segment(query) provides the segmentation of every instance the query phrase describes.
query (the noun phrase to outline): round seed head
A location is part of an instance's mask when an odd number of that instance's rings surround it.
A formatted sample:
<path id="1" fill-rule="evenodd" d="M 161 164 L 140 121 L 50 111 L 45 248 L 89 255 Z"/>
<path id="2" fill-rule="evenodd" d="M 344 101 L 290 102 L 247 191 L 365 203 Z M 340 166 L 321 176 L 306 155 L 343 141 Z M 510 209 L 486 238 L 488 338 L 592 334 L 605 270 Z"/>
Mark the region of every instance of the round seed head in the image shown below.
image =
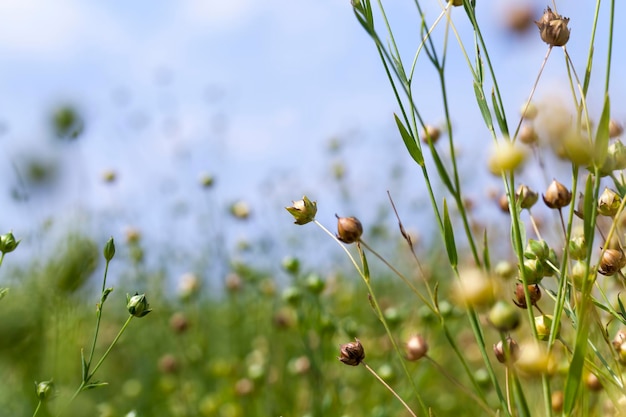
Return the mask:
<path id="1" fill-rule="evenodd" d="M 516 192 L 516 196 L 520 203 L 520 207 L 523 209 L 530 209 L 538 200 L 538 193 L 534 191 L 527 186 L 523 184 L 518 187 L 518 189 Z"/>
<path id="2" fill-rule="evenodd" d="M 497 360 L 501 363 L 514 363 L 518 359 L 520 351 L 518 343 L 513 339 L 510 336 L 506 338 L 506 349 L 504 344 L 500 341 L 492 347 Z"/>
<path id="3" fill-rule="evenodd" d="M 612 217 L 616 215 L 618 211 L 622 201 L 620 196 L 616 192 L 612 190 L 607 187 L 606 186 L 598 201 L 598 213 L 603 216 Z"/>
<path id="4" fill-rule="evenodd" d="M 488 317 L 489 322 L 498 330 L 502 332 L 508 332 L 513 330 L 519 326 L 520 322 L 520 318 L 519 311 L 510 304 L 499 299 L 494 305 L 489 312 Z"/>
<path id="5" fill-rule="evenodd" d="M 549 208 L 554 209 L 559 209 L 566 206 L 571 202 L 572 196 L 571 191 L 568 190 L 564 185 L 554 179 L 547 189 L 546 192 L 543 196 L 543 201 Z"/>
<path id="6" fill-rule="evenodd" d="M 429 141 L 433 143 L 434 144 L 438 141 L 441 135 L 441 131 L 438 127 L 431 125 L 426 125 L 425 129 L 422 133 L 422 141 L 425 143 L 429 143 Z"/>
<path id="7" fill-rule="evenodd" d="M 523 118 L 527 120 L 531 120 L 535 119 L 538 113 L 538 109 L 536 105 L 532 102 L 527 105 L 525 104 L 521 107 L 520 112 Z"/>
<path id="8" fill-rule="evenodd" d="M 339 240 L 347 244 L 353 243 L 359 240 L 363 232 L 363 228 L 361 222 L 355 217 L 340 217 L 336 215 L 338 221 L 337 226 L 337 233 L 336 235 Z"/>
<path id="9" fill-rule="evenodd" d="M 523 286 L 523 284 L 517 282 L 515 292 L 515 298 L 514 303 L 519 307 L 523 309 L 527 309 L 527 304 Z M 535 306 L 537 302 L 541 299 L 541 292 L 540 287 L 536 284 L 532 285 L 528 285 L 528 289 L 530 301 L 532 306 Z"/>
<path id="10" fill-rule="evenodd" d="M 620 136 L 623 132 L 623 125 L 614 119 L 609 120 L 609 136 L 610 138 L 614 138 Z"/>
<path id="11" fill-rule="evenodd" d="M 428 349 L 429 347 L 426 341 L 422 335 L 413 335 L 407 342 L 405 348 L 406 356 L 407 360 L 412 361 L 416 361 L 427 355 Z"/>
<path id="12" fill-rule="evenodd" d="M 558 14 L 553 12 L 550 7 L 547 7 L 543 15 L 540 20 L 535 22 L 540 32 L 541 39 L 551 46 L 564 46 L 570 38 L 570 30 L 568 27 L 569 18 L 562 17 Z"/>
<path id="13" fill-rule="evenodd" d="M 518 146 L 509 140 L 500 140 L 490 156 L 488 163 L 489 171 L 495 175 L 500 175 L 503 173 L 515 171 L 524 161 L 526 157 L 526 151 L 520 146 Z"/>
<path id="14" fill-rule="evenodd" d="M 538 135 L 533 126 L 529 125 L 523 125 L 518 135 L 518 139 L 523 143 L 527 145 L 532 145 L 538 142 Z"/>
<path id="15" fill-rule="evenodd" d="M 357 366 L 364 360 L 365 356 L 364 349 L 359 339 L 355 338 L 355 341 L 344 344 L 340 346 L 340 355 L 338 358 L 341 362 L 347 365 L 353 366 Z"/>
<path id="16" fill-rule="evenodd" d="M 608 276 L 613 275 L 622 269 L 626 264 L 626 258 L 623 251 L 620 249 L 606 249 L 603 253 L 598 267 L 598 271 L 600 274 Z"/>

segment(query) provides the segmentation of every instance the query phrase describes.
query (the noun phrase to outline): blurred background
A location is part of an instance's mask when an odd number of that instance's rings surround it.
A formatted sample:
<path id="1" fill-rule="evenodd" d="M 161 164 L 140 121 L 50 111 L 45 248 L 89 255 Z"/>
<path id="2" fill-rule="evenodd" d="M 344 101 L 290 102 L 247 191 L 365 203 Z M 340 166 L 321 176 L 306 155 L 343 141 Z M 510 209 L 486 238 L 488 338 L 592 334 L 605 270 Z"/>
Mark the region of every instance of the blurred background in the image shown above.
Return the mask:
<path id="1" fill-rule="evenodd" d="M 318 203 L 318 219 L 333 231 L 336 214 L 361 218 L 367 238 L 390 262 L 407 256 L 386 193 L 391 192 L 405 226 L 417 239 L 419 252 L 436 276 L 440 244 L 419 171 L 404 148 L 392 116 L 398 109 L 373 44 L 356 21 L 349 0 L 295 1 L 291 0 L 159 1 L 1 0 L 0 15 L 0 233 L 11 231 L 21 242 L 17 250 L 6 257 L 0 271 L 0 286 L 11 289 L 0 305 L 0 415 L 31 415 L 35 404 L 33 382 L 55 377 L 61 399 L 70 396 L 80 374 L 79 348 L 89 345 L 104 264 L 100 250 L 111 235 L 119 248 L 110 268 L 107 286 L 115 286 L 97 352 L 104 351 L 124 321 L 124 293 L 146 292 L 155 312 L 140 320 L 98 376 L 112 385 L 81 396 L 67 415 L 85 415 L 83 410 L 97 410 L 99 416 L 164 415 L 184 416 L 321 415 L 401 415 L 398 407 L 374 381 L 336 366 L 337 345 L 358 336 L 374 349 L 367 357 L 384 367 L 385 379 L 392 382 L 397 370 L 390 347 L 365 301 L 366 297 L 342 252 L 314 225 L 296 226 L 284 207 L 305 195 Z M 547 50 L 534 23 L 546 5 L 536 1 L 478 1 L 478 15 L 512 125 L 529 94 Z M 485 161 L 492 142 L 477 108 L 467 64 L 454 38 L 450 37 L 446 75 L 463 179 L 476 225 L 507 224 L 496 203 L 502 185 L 488 173 Z M 558 11 L 570 20 L 571 38 L 567 48 L 582 78 L 594 12 L 592 5 L 567 2 Z M 390 1 L 387 11 L 407 66 L 420 42 L 420 19 L 412 2 Z M 444 127 L 436 72 L 422 59 L 415 70 L 416 102 L 428 124 Z M 426 326 L 429 320 L 397 286 L 381 277 L 385 312 L 405 333 L 413 322 Z M 562 49 L 554 49 L 538 87 L 537 100 L 570 99 Z M 418 370 L 415 381 L 445 413 L 468 412 L 464 397 L 436 390 L 438 373 Z M 606 44 L 597 44 L 589 111 L 596 120 L 601 110 Z M 625 122 L 626 83 L 616 75 L 611 86 L 613 118 Z M 463 9 L 452 9 L 453 20 L 468 50 L 474 40 Z M 523 179 L 538 191 L 547 186 L 536 165 L 529 164 Z M 435 1 L 424 3 L 427 22 L 433 22 L 442 10 Z M 624 67 L 626 58 L 616 47 L 613 63 L 615 73 Z M 444 26 L 434 30 L 435 43 L 442 47 Z M 625 28 L 618 24 L 614 39 L 625 39 Z M 607 27 L 599 26 L 597 37 L 605 40 Z"/>
<path id="2" fill-rule="evenodd" d="M 404 211 L 408 223 L 430 236 L 429 222 L 415 213 L 424 205 L 418 171 L 406 153 L 393 124 L 394 100 L 372 43 L 356 21 L 348 1 L 328 0 L 313 2 L 235 0 L 228 2 L 189 0 L 174 3 L 145 1 L 94 3 L 78 1 L 3 0 L 0 4 L 0 54 L 2 61 L 0 120 L 1 230 L 11 230 L 23 240 L 22 250 L 47 251 L 50 246 L 37 238 L 43 229 L 74 227 L 105 241 L 108 236 L 121 237 L 130 229 L 139 230 L 146 241 L 177 254 L 194 249 L 210 235 L 227 253 L 254 240 L 281 253 L 299 248 L 287 239 L 295 231 L 283 207 L 304 194 L 320 202 L 320 220 L 332 225 L 334 213 L 360 216 L 366 225 L 380 221 L 393 223 L 385 193 L 388 189 Z M 532 20 L 540 18 L 544 3 L 521 1 L 484 1 L 477 8 L 511 120 L 518 117 L 519 109 L 529 93 L 548 46 L 542 43 Z M 464 168 L 470 173 L 466 185 L 477 202 L 486 200 L 491 186 L 498 188 L 499 180 L 488 175 L 483 160 L 491 142 L 475 105 L 470 75 L 457 43 L 451 38 L 447 73 L 450 90 L 458 97 L 451 106 Z M 418 16 L 411 2 L 390 2 L 387 10 L 406 61 L 410 62 L 419 41 Z M 592 6 L 563 4 L 562 14 L 571 17 L 572 36 L 568 48 L 580 74 L 585 64 L 593 12 Z M 440 126 L 444 120 L 434 71 L 425 62 L 417 67 L 418 104 L 427 123 Z M 540 83 L 538 98 L 569 94 L 562 51 L 555 50 Z M 612 88 L 614 117 L 623 121 L 624 83 L 616 77 Z M 459 31 L 471 49 L 470 28 L 460 9 L 452 11 Z M 424 5 L 427 20 L 433 21 L 442 10 L 435 1 Z M 477 204 L 477 216 L 489 219 L 493 204 Z M 591 113 L 599 114 L 602 97 L 591 97 Z M 614 54 L 613 69 L 623 66 L 624 54 Z M 595 56 L 602 57 L 606 45 L 598 44 Z M 603 62 L 597 63 L 596 74 L 601 77 Z M 600 27 L 597 34 L 601 39 L 607 28 Z M 617 39 L 625 30 L 617 26 Z"/>

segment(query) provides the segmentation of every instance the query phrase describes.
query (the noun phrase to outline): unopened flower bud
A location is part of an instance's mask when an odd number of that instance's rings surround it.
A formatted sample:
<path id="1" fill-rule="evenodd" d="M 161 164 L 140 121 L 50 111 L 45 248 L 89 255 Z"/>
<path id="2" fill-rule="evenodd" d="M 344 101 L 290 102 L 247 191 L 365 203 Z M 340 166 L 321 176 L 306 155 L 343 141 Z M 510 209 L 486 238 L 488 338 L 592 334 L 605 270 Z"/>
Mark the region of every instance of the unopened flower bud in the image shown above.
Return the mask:
<path id="1" fill-rule="evenodd" d="M 618 211 L 622 201 L 620 196 L 616 192 L 612 190 L 607 187 L 606 186 L 598 201 L 598 213 L 603 216 L 612 217 L 616 215 Z"/>
<path id="2" fill-rule="evenodd" d="M 115 246 L 113 237 L 110 237 L 108 241 L 106 243 L 103 252 L 104 257 L 107 262 L 112 260 L 111 259 L 114 257 L 115 253 Z"/>
<path id="3" fill-rule="evenodd" d="M 37 396 L 40 401 L 45 401 L 51 398 L 54 394 L 54 384 L 52 379 L 48 381 L 36 382 L 36 392 Z"/>
<path id="4" fill-rule="evenodd" d="M 603 251 L 599 266 L 598 267 L 598 272 L 603 275 L 609 276 L 614 274 L 621 270 L 626 264 L 626 258 L 623 251 L 620 249 L 607 249 Z"/>
<path id="5" fill-rule="evenodd" d="M 609 136 L 610 138 L 614 138 L 620 136 L 623 132 L 623 127 L 619 122 L 614 119 L 610 119 L 609 124 Z"/>
<path id="6" fill-rule="evenodd" d="M 572 196 L 571 192 L 562 184 L 554 179 L 547 189 L 545 194 L 543 196 L 544 203 L 551 209 L 559 209 L 566 206 L 571 202 Z"/>
<path id="7" fill-rule="evenodd" d="M 189 327 L 189 321 L 186 316 L 183 312 L 176 312 L 171 316 L 169 321 L 169 325 L 173 332 L 180 334 L 184 333 Z"/>
<path id="8" fill-rule="evenodd" d="M 359 240 L 363 232 L 363 228 L 361 222 L 355 217 L 340 217 L 336 215 L 338 221 L 337 226 L 337 233 L 336 235 L 339 240 L 347 244 L 353 243 Z"/>
<path id="9" fill-rule="evenodd" d="M 508 332 L 518 327 L 520 322 L 520 318 L 519 311 L 505 301 L 499 300 L 494 305 L 489 312 L 488 317 L 489 322 L 498 330 L 502 332 Z"/>
<path id="10" fill-rule="evenodd" d="M 516 286 L 514 303 L 519 307 L 523 309 L 527 309 L 527 304 L 523 286 L 521 283 L 517 283 Z M 541 292 L 540 287 L 536 284 L 527 286 L 530 300 L 532 306 L 535 306 L 537 302 L 541 299 Z"/>
<path id="11" fill-rule="evenodd" d="M 527 186 L 523 184 L 518 187 L 516 193 L 516 197 L 520 202 L 520 207 L 523 209 L 530 209 L 538 200 L 538 193 L 534 191 Z"/>
<path id="12" fill-rule="evenodd" d="M 353 366 L 357 366 L 364 360 L 365 356 L 364 349 L 359 339 L 355 338 L 355 342 L 351 342 L 344 344 L 340 346 L 340 355 L 338 358 L 341 362 L 347 365 Z"/>
<path id="13" fill-rule="evenodd" d="M 537 332 L 537 336 L 539 340 L 546 341 L 550 338 L 550 332 L 553 321 L 553 317 L 549 315 L 542 315 L 535 317 L 535 325 Z M 556 331 L 556 337 L 558 338 L 560 331 L 560 325 L 557 324 Z"/>
<path id="14" fill-rule="evenodd" d="M 425 143 L 431 142 L 434 144 L 438 141 L 441 135 L 441 131 L 438 127 L 430 125 L 426 125 L 424 132 L 422 132 L 422 141 Z"/>
<path id="15" fill-rule="evenodd" d="M 19 244 L 21 240 L 16 241 L 14 236 L 11 231 L 3 235 L 0 235 L 0 251 L 4 254 L 12 252 L 16 249 Z"/>
<path id="16" fill-rule="evenodd" d="M 456 7 L 458 6 L 462 6 L 463 4 L 463 0 L 451 0 L 452 5 Z"/>
<path id="17" fill-rule="evenodd" d="M 512 363 L 518 360 L 519 354 L 519 346 L 517 342 L 510 337 L 506 337 L 506 346 L 500 341 L 492 347 L 497 360 L 501 363 Z"/>
<path id="18" fill-rule="evenodd" d="M 140 295 L 137 293 L 133 296 L 127 295 L 127 307 L 128 311 L 132 316 L 140 318 L 143 317 L 152 311 L 149 307 L 145 294 Z"/>
<path id="19" fill-rule="evenodd" d="M 427 355 L 428 349 L 429 347 L 426 341 L 422 335 L 413 335 L 408 340 L 405 347 L 406 359 L 410 361 L 416 361 L 422 358 Z"/>
<path id="20" fill-rule="evenodd" d="M 295 275 L 299 272 L 300 268 L 300 262 L 298 258 L 290 256 L 288 256 L 283 259 L 282 264 L 283 269 L 290 274 Z"/>
<path id="21" fill-rule="evenodd" d="M 314 294 L 320 294 L 325 288 L 325 282 L 318 274 L 312 273 L 306 277 L 305 284 L 307 290 Z"/>
<path id="22" fill-rule="evenodd" d="M 543 41 L 551 46 L 564 46 L 570 38 L 570 30 L 568 27 L 569 18 L 565 18 L 556 13 L 552 12 L 551 8 L 547 7 L 541 19 L 535 22 L 539 29 L 541 38 Z"/>
<path id="23" fill-rule="evenodd" d="M 285 207 L 288 212 L 293 216 L 295 220 L 295 224 L 302 225 L 306 224 L 314 220 L 317 212 L 317 207 L 316 202 L 312 202 L 305 196 L 300 200 L 294 201 L 292 207 Z"/>

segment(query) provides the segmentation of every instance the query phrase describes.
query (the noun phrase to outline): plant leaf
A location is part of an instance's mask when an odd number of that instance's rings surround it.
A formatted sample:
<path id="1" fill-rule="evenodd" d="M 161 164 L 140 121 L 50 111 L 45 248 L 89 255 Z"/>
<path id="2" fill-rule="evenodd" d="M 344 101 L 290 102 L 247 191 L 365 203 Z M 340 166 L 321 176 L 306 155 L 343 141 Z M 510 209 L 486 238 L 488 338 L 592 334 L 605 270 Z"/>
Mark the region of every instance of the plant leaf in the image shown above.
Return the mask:
<path id="1" fill-rule="evenodd" d="M 508 127 L 496 99 L 495 91 L 492 87 L 491 98 L 492 96 L 492 102 L 498 125 L 503 135 L 509 137 Z"/>
<path id="2" fill-rule="evenodd" d="M 478 105 L 484 120 L 488 128 L 491 130 L 493 129 L 493 123 L 490 111 L 485 97 L 482 90 L 481 86 L 474 80 L 474 90 Z"/>
<path id="3" fill-rule="evenodd" d="M 398 117 L 394 112 L 394 117 L 402 138 L 408 151 L 411 156 L 420 166 L 424 167 L 424 162 L 423 155 L 421 151 L 414 138 L 410 134 L 404 126 Z"/>
<path id="4" fill-rule="evenodd" d="M 436 148 L 431 144 L 430 145 L 434 162 L 437 169 L 439 175 L 439 179 L 443 182 L 447 189 L 453 194 L 455 194 L 455 189 L 452 183 L 445 167 L 437 152 Z"/>
<path id="5" fill-rule="evenodd" d="M 608 94 L 606 94 L 603 110 L 598 125 L 594 145 L 594 160 L 595 166 L 601 168 L 606 158 L 608 151 L 609 133 L 610 111 L 610 100 Z"/>
<path id="6" fill-rule="evenodd" d="M 593 182 L 592 177 L 590 174 L 587 178 L 585 186 L 585 191 L 583 203 L 583 226 L 585 241 L 590 243 L 593 239 L 593 234 L 595 231 L 591 213 L 593 213 L 595 200 L 593 194 Z"/>
<path id="7" fill-rule="evenodd" d="M 453 268 L 457 266 L 458 261 L 456 248 L 453 229 L 450 219 L 446 200 L 444 198 L 443 205 L 444 236 L 445 242 L 450 264 Z"/>

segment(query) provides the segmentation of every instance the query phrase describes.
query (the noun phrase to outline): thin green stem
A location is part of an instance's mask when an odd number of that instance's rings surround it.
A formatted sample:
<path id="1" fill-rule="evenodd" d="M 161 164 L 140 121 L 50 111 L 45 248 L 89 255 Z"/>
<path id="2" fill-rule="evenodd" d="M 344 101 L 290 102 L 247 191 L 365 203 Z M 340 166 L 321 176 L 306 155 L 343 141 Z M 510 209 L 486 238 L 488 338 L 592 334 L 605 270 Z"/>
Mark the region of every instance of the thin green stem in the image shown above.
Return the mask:
<path id="1" fill-rule="evenodd" d="M 38 413 L 42 405 L 42 400 L 39 400 L 37 405 L 36 409 L 35 409 L 33 414 L 32 417 L 35 417 Z"/>
<path id="2" fill-rule="evenodd" d="M 405 408 L 411 415 L 411 416 L 416 417 L 416 415 L 411 409 L 408 405 L 396 392 L 396 391 L 387 384 L 369 365 L 364 362 L 361 362 L 365 368 L 377 378 L 379 382 L 385 386 L 402 404 Z"/>

